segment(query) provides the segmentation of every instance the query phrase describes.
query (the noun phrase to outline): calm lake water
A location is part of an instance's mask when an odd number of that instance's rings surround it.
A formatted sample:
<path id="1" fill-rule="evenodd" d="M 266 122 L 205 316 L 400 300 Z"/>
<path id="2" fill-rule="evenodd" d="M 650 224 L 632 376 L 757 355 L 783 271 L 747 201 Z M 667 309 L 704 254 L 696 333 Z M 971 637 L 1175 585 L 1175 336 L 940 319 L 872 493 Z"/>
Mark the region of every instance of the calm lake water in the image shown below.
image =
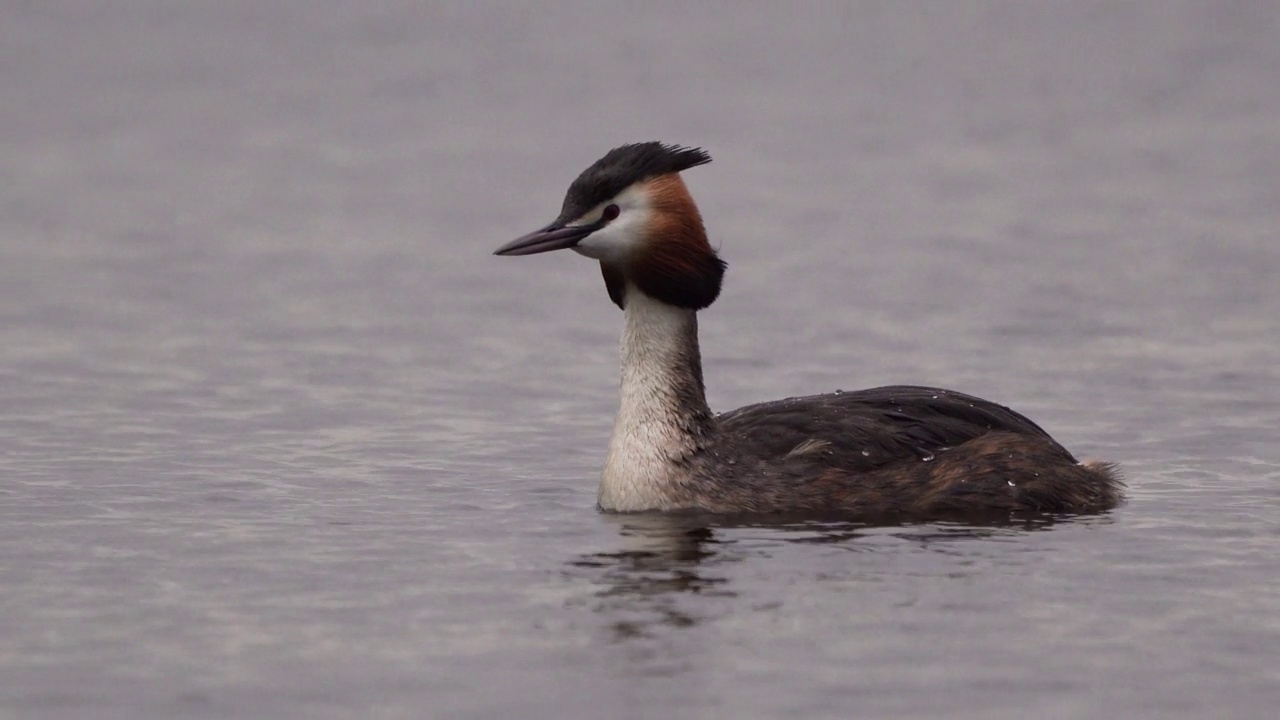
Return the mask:
<path id="1" fill-rule="evenodd" d="M 0 718 L 771 718 L 1263 718 L 1280 704 L 1280 13 L 1275 3 L 979 3 L 741 4 L 728 11 L 661 2 L 619 10 L 588 4 L 120 2 L 8 2 L 0 12 Z M 520 259 L 490 257 L 496 246 L 555 217 L 567 182 L 611 146 L 650 138 L 706 147 L 716 162 L 685 175 L 730 268 L 723 298 L 701 318 L 710 400 L 719 409 L 791 395 L 896 383 L 934 384 L 989 397 L 1028 413 L 1079 455 L 1121 462 L 1131 486 L 1129 503 L 1106 515 L 1009 526 L 731 526 L 597 513 L 594 488 L 614 413 L 620 320 L 592 263 L 567 253 Z"/>

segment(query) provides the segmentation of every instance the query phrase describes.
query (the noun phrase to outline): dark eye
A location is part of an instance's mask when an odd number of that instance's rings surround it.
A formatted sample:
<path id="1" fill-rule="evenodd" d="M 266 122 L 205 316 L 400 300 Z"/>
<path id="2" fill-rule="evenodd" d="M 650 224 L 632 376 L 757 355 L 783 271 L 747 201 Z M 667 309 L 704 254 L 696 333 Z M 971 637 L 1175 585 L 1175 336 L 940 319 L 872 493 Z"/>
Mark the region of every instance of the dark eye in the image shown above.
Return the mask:
<path id="1" fill-rule="evenodd" d="M 602 216 L 602 220 L 605 222 L 609 222 L 617 218 L 620 213 L 619 207 L 615 204 L 610 204 L 603 209 Z"/>

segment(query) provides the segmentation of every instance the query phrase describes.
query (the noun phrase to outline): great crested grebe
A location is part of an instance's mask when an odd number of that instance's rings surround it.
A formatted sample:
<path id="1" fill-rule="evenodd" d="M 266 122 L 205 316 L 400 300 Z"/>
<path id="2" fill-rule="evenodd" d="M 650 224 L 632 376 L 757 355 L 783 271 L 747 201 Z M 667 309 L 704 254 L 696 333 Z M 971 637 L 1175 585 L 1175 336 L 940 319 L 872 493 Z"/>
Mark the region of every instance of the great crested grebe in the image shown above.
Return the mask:
<path id="1" fill-rule="evenodd" d="M 1113 465 L 1079 462 L 1034 422 L 1002 405 L 948 390 L 911 386 L 894 386 L 778 400 L 714 415 L 706 403 L 695 315 L 718 297 L 726 265 L 708 243 L 700 214 L 678 173 L 711 161 L 702 149 L 651 142 L 619 146 L 591 165 L 570 185 L 558 219 L 497 249 L 495 255 L 518 256 L 569 248 L 599 261 L 610 299 L 624 311 L 620 402 L 598 491 L 599 506 L 608 512 L 698 510 L 720 513 L 806 512 L 923 517 L 1006 511 L 1089 512 L 1113 507 L 1122 497 L 1122 483 Z"/>

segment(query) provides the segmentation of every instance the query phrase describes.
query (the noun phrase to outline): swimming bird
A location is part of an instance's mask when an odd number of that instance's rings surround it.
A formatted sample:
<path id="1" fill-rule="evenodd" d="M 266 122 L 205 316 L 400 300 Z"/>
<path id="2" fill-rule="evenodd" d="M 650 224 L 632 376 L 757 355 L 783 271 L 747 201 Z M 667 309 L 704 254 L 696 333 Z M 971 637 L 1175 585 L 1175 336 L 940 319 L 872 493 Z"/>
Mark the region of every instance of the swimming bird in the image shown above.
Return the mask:
<path id="1" fill-rule="evenodd" d="M 711 305 L 720 293 L 726 265 L 709 243 L 701 215 L 679 173 L 712 160 L 702 148 L 645 142 L 616 147 L 587 168 L 570 184 L 559 215 L 552 223 L 501 246 L 494 254 L 518 257 L 568 248 L 599 262 L 609 297 L 623 312 L 620 401 L 598 489 L 598 507 L 611 512 L 700 510 L 713 513 L 805 513 L 932 518 L 979 513 L 1028 511 L 1058 513 L 1093 512 L 1110 508 L 1121 500 L 1123 485 L 1115 466 L 1102 462 L 1081 463 L 1036 423 L 1004 406 L 959 392 L 921 386 L 894 386 L 783 399 L 714 415 L 706 402 L 696 314 Z"/>

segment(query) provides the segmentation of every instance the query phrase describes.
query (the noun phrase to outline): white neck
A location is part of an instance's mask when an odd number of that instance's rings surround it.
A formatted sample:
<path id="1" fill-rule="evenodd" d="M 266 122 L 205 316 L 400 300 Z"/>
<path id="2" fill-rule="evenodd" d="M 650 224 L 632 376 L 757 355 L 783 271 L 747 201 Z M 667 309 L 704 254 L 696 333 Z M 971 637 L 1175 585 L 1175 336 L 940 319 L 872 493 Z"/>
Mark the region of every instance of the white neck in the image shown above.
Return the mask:
<path id="1" fill-rule="evenodd" d="M 597 498 L 602 509 L 618 511 L 669 509 L 680 507 L 686 478 L 681 475 L 679 463 L 700 448 L 712 429 L 713 419 L 705 400 L 695 312 L 656 301 L 628 283 L 625 298 L 625 325 L 621 345 L 621 377 L 620 402 Z"/>

